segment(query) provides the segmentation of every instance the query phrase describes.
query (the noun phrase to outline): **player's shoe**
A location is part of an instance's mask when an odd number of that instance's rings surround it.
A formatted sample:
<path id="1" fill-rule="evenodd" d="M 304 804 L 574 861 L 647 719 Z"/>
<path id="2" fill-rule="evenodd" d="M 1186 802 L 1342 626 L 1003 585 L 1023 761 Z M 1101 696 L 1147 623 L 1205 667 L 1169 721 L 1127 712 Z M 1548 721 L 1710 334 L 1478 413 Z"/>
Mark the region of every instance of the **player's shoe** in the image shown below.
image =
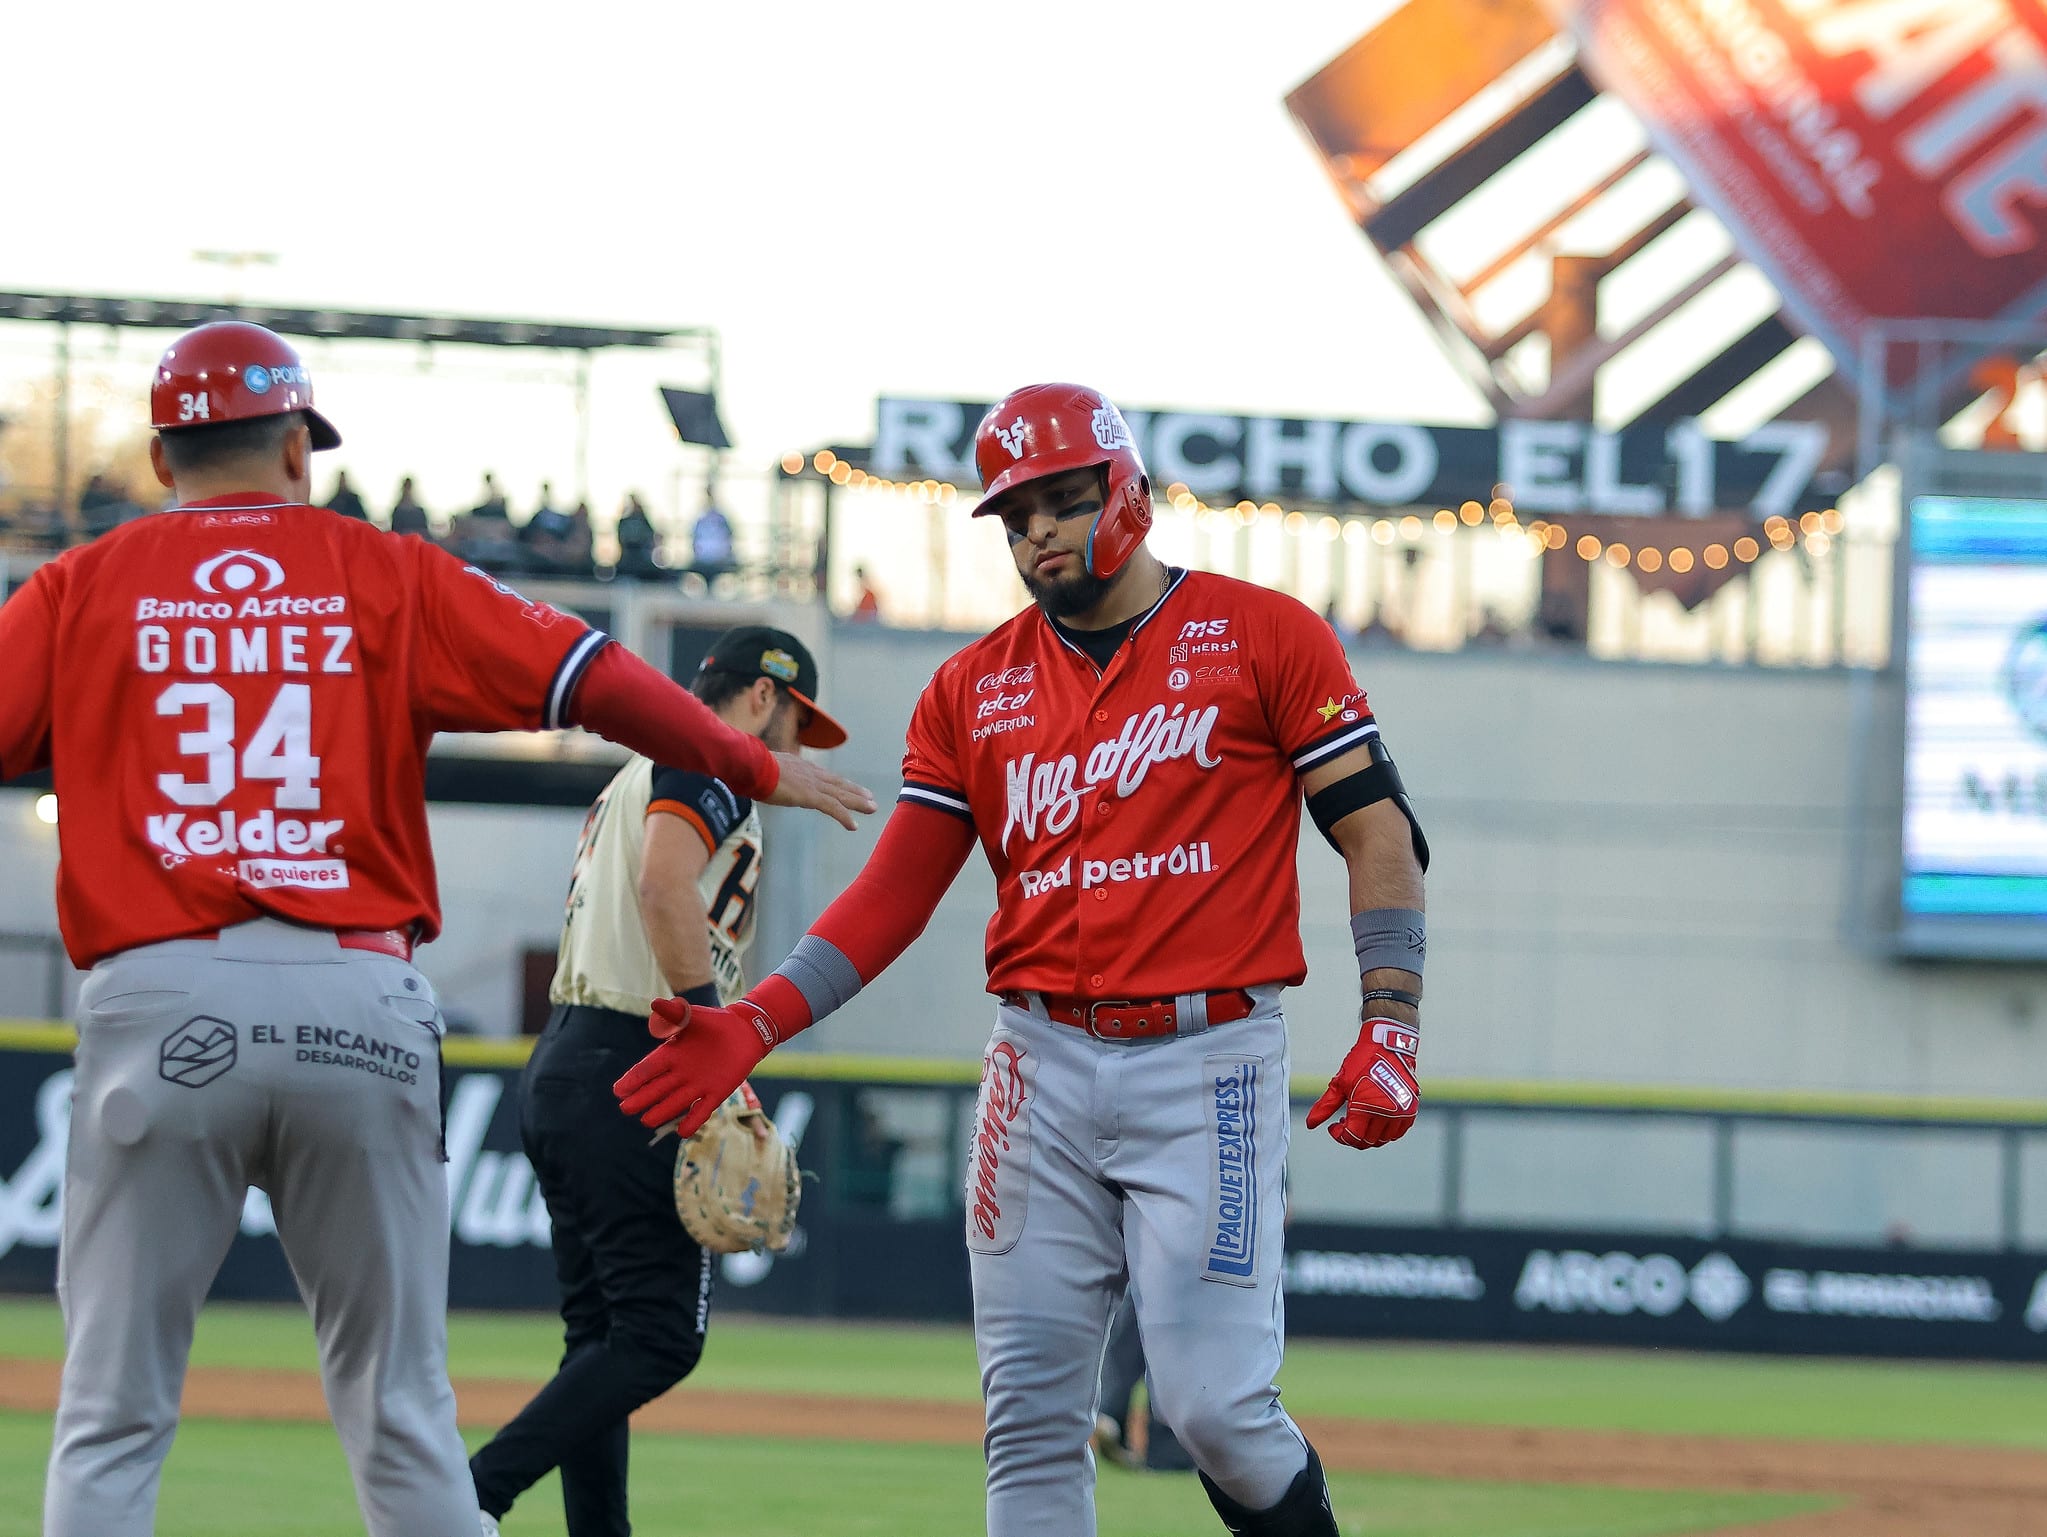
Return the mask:
<path id="1" fill-rule="evenodd" d="M 486 1513 L 479 1511 L 480 1537 L 500 1537 L 500 1531 L 498 1523 L 493 1517 Z"/>
<path id="2" fill-rule="evenodd" d="M 1137 1460 L 1124 1438 L 1123 1426 L 1106 1413 L 1098 1413 L 1091 1443 L 1098 1459 L 1126 1468 L 1138 1466 Z"/>

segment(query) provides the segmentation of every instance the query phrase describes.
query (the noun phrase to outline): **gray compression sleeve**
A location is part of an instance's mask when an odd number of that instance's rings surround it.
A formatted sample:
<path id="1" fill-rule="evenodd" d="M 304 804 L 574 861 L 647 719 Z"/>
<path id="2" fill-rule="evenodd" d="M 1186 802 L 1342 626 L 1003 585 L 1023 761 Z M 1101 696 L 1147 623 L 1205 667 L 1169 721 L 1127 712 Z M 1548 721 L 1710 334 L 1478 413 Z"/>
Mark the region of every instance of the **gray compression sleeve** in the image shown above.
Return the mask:
<path id="1" fill-rule="evenodd" d="M 826 940 L 807 934 L 797 941 L 789 956 L 774 974 L 785 979 L 800 992 L 811 1009 L 813 1022 L 819 1021 L 852 999 L 864 985 L 852 963 L 838 948 Z"/>
<path id="2" fill-rule="evenodd" d="M 1422 975 L 1426 945 L 1426 921 L 1423 911 L 1405 908 L 1379 908 L 1353 914 L 1350 922 L 1360 973 L 1379 968 L 1396 968 Z"/>

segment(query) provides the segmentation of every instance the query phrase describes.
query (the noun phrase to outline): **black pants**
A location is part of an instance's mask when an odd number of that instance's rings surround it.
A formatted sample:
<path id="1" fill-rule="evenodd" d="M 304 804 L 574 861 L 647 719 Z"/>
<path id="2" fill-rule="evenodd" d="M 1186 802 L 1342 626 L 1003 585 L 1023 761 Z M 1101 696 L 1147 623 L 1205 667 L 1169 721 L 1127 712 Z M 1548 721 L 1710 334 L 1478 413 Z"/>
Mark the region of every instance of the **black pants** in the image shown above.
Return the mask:
<path id="1" fill-rule="evenodd" d="M 610 1085 L 651 1047 L 644 1019 L 607 1010 L 565 1005 L 554 1010 L 520 1081 L 521 1140 L 549 1209 L 565 1327 L 565 1352 L 556 1376 L 469 1463 L 480 1507 L 496 1518 L 550 1469 L 559 1468 L 569 1537 L 627 1537 L 628 1415 L 685 1377 L 699 1359 L 708 1320 L 713 1258 L 688 1236 L 675 1213 L 672 1194 L 675 1142 L 649 1147 L 647 1130 L 620 1112 Z"/>
<path id="2" fill-rule="evenodd" d="M 1100 1412 L 1108 1416 L 1117 1426 L 1117 1439 L 1128 1448 L 1133 1399 L 1138 1383 L 1146 1379 L 1147 1367 L 1134 1304 L 1127 1291 L 1112 1317 L 1100 1380 Z M 1173 1431 L 1158 1416 L 1155 1409 L 1149 1412 L 1145 1466 L 1152 1471 L 1191 1471 L 1195 1466 Z"/>

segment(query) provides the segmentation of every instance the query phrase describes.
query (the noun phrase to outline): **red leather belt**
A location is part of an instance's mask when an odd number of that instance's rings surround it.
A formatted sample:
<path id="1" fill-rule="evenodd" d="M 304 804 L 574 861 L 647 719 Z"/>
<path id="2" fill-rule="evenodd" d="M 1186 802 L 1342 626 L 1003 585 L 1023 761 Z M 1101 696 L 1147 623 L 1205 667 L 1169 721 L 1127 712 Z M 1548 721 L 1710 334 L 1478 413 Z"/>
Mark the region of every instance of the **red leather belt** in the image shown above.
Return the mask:
<path id="1" fill-rule="evenodd" d="M 332 932 L 339 948 L 366 951 L 384 954 L 409 962 L 413 952 L 412 940 L 403 930 L 336 930 Z M 215 930 L 180 936 L 186 938 L 206 940 L 218 939 L 220 931 Z"/>
<path id="2" fill-rule="evenodd" d="M 1090 1000 L 1040 994 L 1047 1015 L 1052 1021 L 1080 1029 L 1103 1040 L 1134 1040 L 1169 1037 L 1179 1032 L 1178 1004 L 1174 998 L 1146 1001 L 1120 1000 Z M 1255 1003 L 1249 991 L 1234 989 L 1207 993 L 1207 1023 L 1211 1027 L 1247 1018 Z M 1029 1007 L 1026 994 L 1004 993 L 1001 1000 L 1018 1007 Z"/>

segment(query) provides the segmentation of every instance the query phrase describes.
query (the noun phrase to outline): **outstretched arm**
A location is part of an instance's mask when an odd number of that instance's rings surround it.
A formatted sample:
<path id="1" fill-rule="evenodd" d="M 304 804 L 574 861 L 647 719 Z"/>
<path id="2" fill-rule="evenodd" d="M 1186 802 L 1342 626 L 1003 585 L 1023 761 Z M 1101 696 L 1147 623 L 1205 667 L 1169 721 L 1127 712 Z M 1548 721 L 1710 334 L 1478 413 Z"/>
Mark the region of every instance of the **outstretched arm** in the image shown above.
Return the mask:
<path id="1" fill-rule="evenodd" d="M 768 804 L 819 810 L 851 830 L 854 812 L 873 812 L 875 801 L 865 789 L 797 755 L 772 753 L 760 739 L 732 728 L 693 695 L 617 643 L 608 645 L 589 663 L 578 682 L 567 712 L 567 720 L 660 762 L 701 772 L 726 781 L 737 792 Z"/>
<path id="2" fill-rule="evenodd" d="M 613 1086 L 624 1111 L 657 1128 L 680 1119 L 678 1131 L 687 1138 L 774 1047 L 841 1006 L 891 964 L 923 930 L 972 849 L 973 829 L 964 820 L 909 800 L 897 805 L 864 869 L 799 942 L 784 965 L 727 1009 L 694 1008 L 681 1000 L 657 1000 L 652 1028 L 669 1036 Z"/>

